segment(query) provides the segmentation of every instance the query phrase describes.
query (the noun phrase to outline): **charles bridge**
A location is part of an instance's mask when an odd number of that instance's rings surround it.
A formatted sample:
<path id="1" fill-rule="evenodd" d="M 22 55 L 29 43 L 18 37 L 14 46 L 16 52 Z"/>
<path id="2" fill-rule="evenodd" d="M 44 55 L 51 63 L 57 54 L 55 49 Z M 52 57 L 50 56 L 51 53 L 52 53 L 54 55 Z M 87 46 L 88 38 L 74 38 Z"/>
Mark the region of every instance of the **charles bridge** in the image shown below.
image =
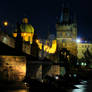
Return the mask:
<path id="1" fill-rule="evenodd" d="M 33 43 L 31 46 L 29 42 L 24 42 L 22 38 L 20 32 L 22 31 L 18 31 L 18 36 L 15 38 L 11 37 L 4 33 L 5 32 L 0 31 L 0 74 L 2 74 L 2 76 L 0 76 L 0 80 L 17 81 L 21 81 L 26 77 L 30 78 L 31 79 L 36 79 L 41 80 L 48 72 L 48 75 L 55 75 L 56 72 L 57 74 L 57 70 L 54 69 L 58 66 L 53 66 L 51 69 L 52 61 L 48 59 L 43 59 L 41 60 L 36 56 L 38 52 L 36 51 L 38 51 L 37 44 Z"/>

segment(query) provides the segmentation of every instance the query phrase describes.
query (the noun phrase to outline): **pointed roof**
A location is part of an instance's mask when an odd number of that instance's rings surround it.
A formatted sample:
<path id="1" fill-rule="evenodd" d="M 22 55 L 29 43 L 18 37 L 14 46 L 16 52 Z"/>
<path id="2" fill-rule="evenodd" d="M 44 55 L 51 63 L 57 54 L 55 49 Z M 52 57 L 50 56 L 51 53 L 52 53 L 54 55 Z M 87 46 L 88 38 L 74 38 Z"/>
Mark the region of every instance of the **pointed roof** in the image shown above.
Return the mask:
<path id="1" fill-rule="evenodd" d="M 69 4 L 64 4 L 63 2 L 61 9 L 61 14 L 58 21 L 58 24 L 71 24 L 72 23 L 71 12 L 69 6 Z"/>

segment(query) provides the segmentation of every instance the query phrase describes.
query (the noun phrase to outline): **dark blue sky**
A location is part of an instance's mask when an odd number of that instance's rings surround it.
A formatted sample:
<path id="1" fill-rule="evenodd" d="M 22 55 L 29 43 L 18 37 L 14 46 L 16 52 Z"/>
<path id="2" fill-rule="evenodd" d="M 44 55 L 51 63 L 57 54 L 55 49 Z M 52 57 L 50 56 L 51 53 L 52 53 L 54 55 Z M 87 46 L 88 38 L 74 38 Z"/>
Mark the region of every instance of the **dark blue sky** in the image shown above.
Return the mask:
<path id="1" fill-rule="evenodd" d="M 68 3 L 69 5 L 69 6 L 73 12 L 77 14 L 78 30 L 78 36 L 80 37 L 84 37 L 92 39 L 92 35 L 91 37 L 92 31 L 92 9 L 91 11 L 92 7 L 92 1 L 90 0 L 62 0 L 64 1 L 60 0 L 3 0 L 1 1 L 0 2 L 0 17 L 1 21 L 6 19 L 6 20 L 10 21 L 9 22 L 10 27 L 11 25 L 13 26 L 16 22 L 21 20 L 24 17 L 28 17 L 30 22 L 34 27 L 37 32 L 42 38 L 46 37 L 46 36 L 48 32 L 49 29 L 50 32 L 51 33 L 55 33 L 56 29 L 55 31 L 55 26 L 57 19 L 57 15 L 58 17 L 61 13 L 60 8 L 62 4 L 62 2 Z M 11 30 L 8 31 L 11 33 Z M 49 28 L 48 27 L 49 25 Z"/>

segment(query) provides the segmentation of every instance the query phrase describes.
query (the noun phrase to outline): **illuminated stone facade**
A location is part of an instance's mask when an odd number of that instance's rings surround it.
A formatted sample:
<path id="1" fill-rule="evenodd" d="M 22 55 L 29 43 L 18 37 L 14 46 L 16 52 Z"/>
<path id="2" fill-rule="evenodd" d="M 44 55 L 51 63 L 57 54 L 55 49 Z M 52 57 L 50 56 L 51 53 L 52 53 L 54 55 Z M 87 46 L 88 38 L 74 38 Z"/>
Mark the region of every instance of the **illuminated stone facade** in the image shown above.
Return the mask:
<path id="1" fill-rule="evenodd" d="M 12 48 L 15 48 L 15 40 L 2 32 L 0 32 L 0 42 L 1 42 L 8 46 Z M 23 45 L 22 48 L 23 46 L 22 51 L 27 54 L 32 54 L 30 53 L 31 49 L 31 45 L 24 42 L 21 44 Z"/>
<path id="2" fill-rule="evenodd" d="M 77 43 L 77 49 L 78 53 L 77 54 L 78 59 L 80 59 L 85 58 L 84 54 L 87 50 L 87 48 L 92 55 L 92 43 Z"/>
<path id="3" fill-rule="evenodd" d="M 6 81 L 4 80 L 9 81 L 22 81 L 26 75 L 26 57 L 22 56 L 0 56 L 0 81 L 4 81 L 2 80 Z"/>
<path id="4" fill-rule="evenodd" d="M 5 34 L 3 33 L 5 32 L 0 31 L 0 42 L 1 42 L 9 46 L 10 47 L 15 48 L 15 40 L 7 35 Z"/>
<path id="5" fill-rule="evenodd" d="M 43 50 L 44 50 L 44 52 L 50 53 L 49 54 L 54 54 L 56 52 L 57 44 L 56 40 L 52 40 L 51 42 L 50 40 L 44 40 L 42 41 L 42 40 L 38 40 L 37 38 L 36 42 L 38 44 L 38 46 L 40 48 L 40 50 L 42 50 L 42 45 L 43 45 Z M 44 41 L 44 42 L 43 41 Z"/>
<path id="6" fill-rule="evenodd" d="M 69 10 L 64 8 L 62 12 L 64 14 L 61 15 L 62 19 L 62 20 L 59 21 L 56 25 L 56 29 L 57 33 L 56 31 L 56 37 L 57 41 L 58 49 L 67 48 L 67 50 L 69 50 L 71 54 L 75 55 L 76 57 L 77 53 L 77 47 L 76 43 L 77 33 L 77 24 L 73 22 L 72 23 L 69 17 Z"/>

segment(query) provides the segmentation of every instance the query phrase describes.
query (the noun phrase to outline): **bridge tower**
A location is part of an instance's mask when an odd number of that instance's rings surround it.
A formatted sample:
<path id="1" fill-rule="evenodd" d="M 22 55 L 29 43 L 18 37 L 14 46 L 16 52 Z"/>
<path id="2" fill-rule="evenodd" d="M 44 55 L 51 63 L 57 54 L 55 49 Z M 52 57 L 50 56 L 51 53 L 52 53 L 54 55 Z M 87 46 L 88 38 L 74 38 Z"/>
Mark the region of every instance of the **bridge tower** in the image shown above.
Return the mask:
<path id="1" fill-rule="evenodd" d="M 70 53 L 76 56 L 77 54 L 77 47 L 76 43 L 77 33 L 77 26 L 76 22 L 74 22 L 71 18 L 71 16 L 69 8 L 66 8 L 64 7 L 63 6 L 61 15 L 56 25 L 56 36 L 58 48 L 58 49 L 62 50 L 60 49 L 65 48 L 70 51 Z"/>

